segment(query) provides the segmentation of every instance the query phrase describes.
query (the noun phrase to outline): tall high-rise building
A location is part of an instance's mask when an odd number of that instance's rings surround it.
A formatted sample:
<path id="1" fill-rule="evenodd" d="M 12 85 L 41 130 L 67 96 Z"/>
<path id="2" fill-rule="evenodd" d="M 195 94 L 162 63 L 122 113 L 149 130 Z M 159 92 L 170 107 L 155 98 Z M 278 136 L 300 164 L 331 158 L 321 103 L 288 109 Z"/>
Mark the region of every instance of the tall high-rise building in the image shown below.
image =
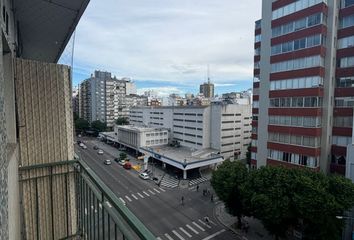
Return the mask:
<path id="1" fill-rule="evenodd" d="M 267 165 L 305 166 L 317 170 L 344 173 L 347 154 L 346 146 L 352 142 L 354 91 L 354 0 L 299 0 L 295 1 L 283 0 L 270 1 L 263 0 L 262 15 L 262 20 L 256 22 L 255 37 L 254 76 L 253 104 L 252 165 L 256 167 Z"/>
<path id="2" fill-rule="evenodd" d="M 113 127 L 116 119 L 127 116 L 129 111 L 129 104 L 127 104 L 126 96 L 132 94 L 136 94 L 136 88 L 134 83 L 129 78 L 118 79 L 112 76 L 110 72 L 95 71 L 95 73 L 90 78 L 85 80 L 80 84 L 79 101 L 80 101 L 79 108 L 80 108 L 79 113 L 80 117 L 85 119 L 90 122 L 98 120 L 106 122 L 108 127 Z"/>
<path id="3" fill-rule="evenodd" d="M 211 83 L 209 78 L 208 77 L 208 82 L 206 82 L 200 85 L 200 94 L 203 94 L 205 98 L 210 98 L 214 97 L 214 84 Z"/>

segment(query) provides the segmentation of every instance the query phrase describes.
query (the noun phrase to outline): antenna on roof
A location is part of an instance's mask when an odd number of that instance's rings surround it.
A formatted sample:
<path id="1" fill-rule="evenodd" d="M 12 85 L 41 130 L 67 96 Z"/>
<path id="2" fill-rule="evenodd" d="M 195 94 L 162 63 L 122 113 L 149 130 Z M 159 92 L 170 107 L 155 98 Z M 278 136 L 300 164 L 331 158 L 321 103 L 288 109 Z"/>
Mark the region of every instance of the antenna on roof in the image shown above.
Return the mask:
<path id="1" fill-rule="evenodd" d="M 207 66 L 207 76 L 208 84 L 210 84 L 210 72 L 209 63 Z"/>

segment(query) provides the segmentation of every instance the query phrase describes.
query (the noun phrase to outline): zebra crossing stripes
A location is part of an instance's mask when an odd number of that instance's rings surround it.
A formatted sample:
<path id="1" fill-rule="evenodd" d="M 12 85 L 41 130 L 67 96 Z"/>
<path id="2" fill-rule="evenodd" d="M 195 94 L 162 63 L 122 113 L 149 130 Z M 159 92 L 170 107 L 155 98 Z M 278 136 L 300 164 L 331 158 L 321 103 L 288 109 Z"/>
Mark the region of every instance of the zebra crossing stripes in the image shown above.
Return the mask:
<path id="1" fill-rule="evenodd" d="M 147 196 L 151 196 L 149 194 L 144 191 L 142 192 Z"/>
<path id="2" fill-rule="evenodd" d="M 184 228 L 180 227 L 179 228 L 184 234 L 190 238 L 193 236 L 187 232 Z"/>
<path id="3" fill-rule="evenodd" d="M 170 240 L 174 240 L 170 235 L 166 233 L 165 236 Z"/>
<path id="4" fill-rule="evenodd" d="M 154 187 L 154 191 L 158 193 L 160 193 L 160 191 L 155 188 Z"/>
<path id="5" fill-rule="evenodd" d="M 204 177 L 198 177 L 200 178 L 193 179 L 189 181 L 189 186 L 192 186 L 202 183 L 206 181 L 208 181 L 208 179 Z"/>
<path id="6" fill-rule="evenodd" d="M 155 193 L 149 189 L 147 190 L 153 195 L 155 195 Z"/>
<path id="7" fill-rule="evenodd" d="M 170 230 L 170 232 L 160 233 L 162 234 L 155 239 L 160 240 L 186 240 L 199 239 L 203 238 L 203 240 L 210 239 L 225 232 L 225 229 L 221 229 L 211 220 L 210 220 L 208 216 L 203 218 L 197 219 L 177 228 Z M 205 235 L 208 234 L 212 234 L 208 236 Z"/>
<path id="8" fill-rule="evenodd" d="M 160 186 L 171 188 L 175 188 L 179 186 L 179 180 L 171 177 L 169 175 L 165 175 L 162 179 L 160 183 Z"/>
<path id="9" fill-rule="evenodd" d="M 142 198 L 144 198 L 144 196 L 140 193 L 136 193 Z"/>
<path id="10" fill-rule="evenodd" d="M 206 230 L 193 221 L 192 224 L 194 225 L 202 231 L 204 231 Z"/>
<path id="11" fill-rule="evenodd" d="M 177 236 L 180 240 L 185 240 L 179 233 L 174 230 L 173 229 L 172 233 Z"/>
<path id="12" fill-rule="evenodd" d="M 190 230 L 196 234 L 199 234 L 199 232 L 197 231 L 189 225 L 187 223 L 186 227 L 190 229 Z"/>
<path id="13" fill-rule="evenodd" d="M 138 198 L 133 194 L 131 194 L 134 199 L 138 200 Z"/>
<path id="14" fill-rule="evenodd" d="M 125 196 L 125 197 L 130 203 L 132 201 L 129 196 Z"/>

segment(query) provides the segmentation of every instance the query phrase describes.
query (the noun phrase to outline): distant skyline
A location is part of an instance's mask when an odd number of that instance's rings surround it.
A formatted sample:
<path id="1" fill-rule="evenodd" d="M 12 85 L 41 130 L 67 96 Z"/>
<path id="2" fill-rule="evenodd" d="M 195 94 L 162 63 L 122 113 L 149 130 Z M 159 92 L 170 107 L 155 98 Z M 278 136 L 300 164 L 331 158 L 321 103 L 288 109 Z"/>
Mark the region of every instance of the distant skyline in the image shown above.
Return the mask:
<path id="1" fill-rule="evenodd" d="M 242 0 L 238 1 L 226 0 L 219 1 L 209 0 L 132 0 L 128 1 L 118 0 L 107 0 L 103 2 L 98 0 L 91 0 L 88 8 L 81 19 L 76 31 L 74 57 L 73 80 L 74 85 L 89 77 L 96 70 L 108 71 L 119 77 L 131 77 L 136 84 L 139 93 L 152 89 L 165 96 L 171 93 L 183 94 L 187 92 L 195 93 L 199 92 L 199 85 L 207 80 L 207 66 L 209 63 L 211 80 L 215 85 L 215 94 L 221 94 L 225 92 L 242 91 L 252 87 L 253 71 L 254 22 L 260 18 L 261 12 L 261 0 L 250 1 Z M 72 43 L 68 45 L 60 61 L 64 64 L 70 64 Z"/>

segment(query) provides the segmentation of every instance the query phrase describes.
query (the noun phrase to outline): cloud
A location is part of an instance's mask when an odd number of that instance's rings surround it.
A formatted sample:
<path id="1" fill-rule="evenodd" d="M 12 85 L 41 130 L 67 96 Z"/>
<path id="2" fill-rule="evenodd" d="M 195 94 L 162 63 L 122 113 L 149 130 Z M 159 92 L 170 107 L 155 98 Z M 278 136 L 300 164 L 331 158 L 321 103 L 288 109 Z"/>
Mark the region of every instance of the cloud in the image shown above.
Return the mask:
<path id="1" fill-rule="evenodd" d="M 156 96 L 163 97 L 167 97 L 171 94 L 173 93 L 181 95 L 184 94 L 184 91 L 177 87 L 173 86 L 167 86 L 163 87 L 159 87 L 143 88 L 138 89 L 138 94 L 144 94 L 144 92 L 148 91 L 152 91 L 158 95 Z"/>
<path id="2" fill-rule="evenodd" d="M 123 0 L 91 0 L 89 5 L 77 28 L 75 48 L 74 70 L 81 72 L 76 76 L 82 76 L 86 71 L 87 77 L 96 69 L 107 70 L 118 76 L 126 76 L 142 80 L 156 79 L 162 81 L 189 84 L 198 84 L 206 80 L 206 70 L 208 63 L 210 66 L 210 75 L 213 82 L 218 83 L 232 83 L 235 79 L 241 81 L 251 81 L 253 73 L 254 22 L 260 17 L 261 0 L 248 1 L 244 0 L 223 0 L 219 1 L 211 0 Z M 83 79 L 73 79 L 77 81 Z"/>
<path id="3" fill-rule="evenodd" d="M 217 83 L 213 85 L 216 87 L 228 87 L 231 86 L 229 87 L 233 86 L 237 86 L 237 84 L 223 83 Z"/>

